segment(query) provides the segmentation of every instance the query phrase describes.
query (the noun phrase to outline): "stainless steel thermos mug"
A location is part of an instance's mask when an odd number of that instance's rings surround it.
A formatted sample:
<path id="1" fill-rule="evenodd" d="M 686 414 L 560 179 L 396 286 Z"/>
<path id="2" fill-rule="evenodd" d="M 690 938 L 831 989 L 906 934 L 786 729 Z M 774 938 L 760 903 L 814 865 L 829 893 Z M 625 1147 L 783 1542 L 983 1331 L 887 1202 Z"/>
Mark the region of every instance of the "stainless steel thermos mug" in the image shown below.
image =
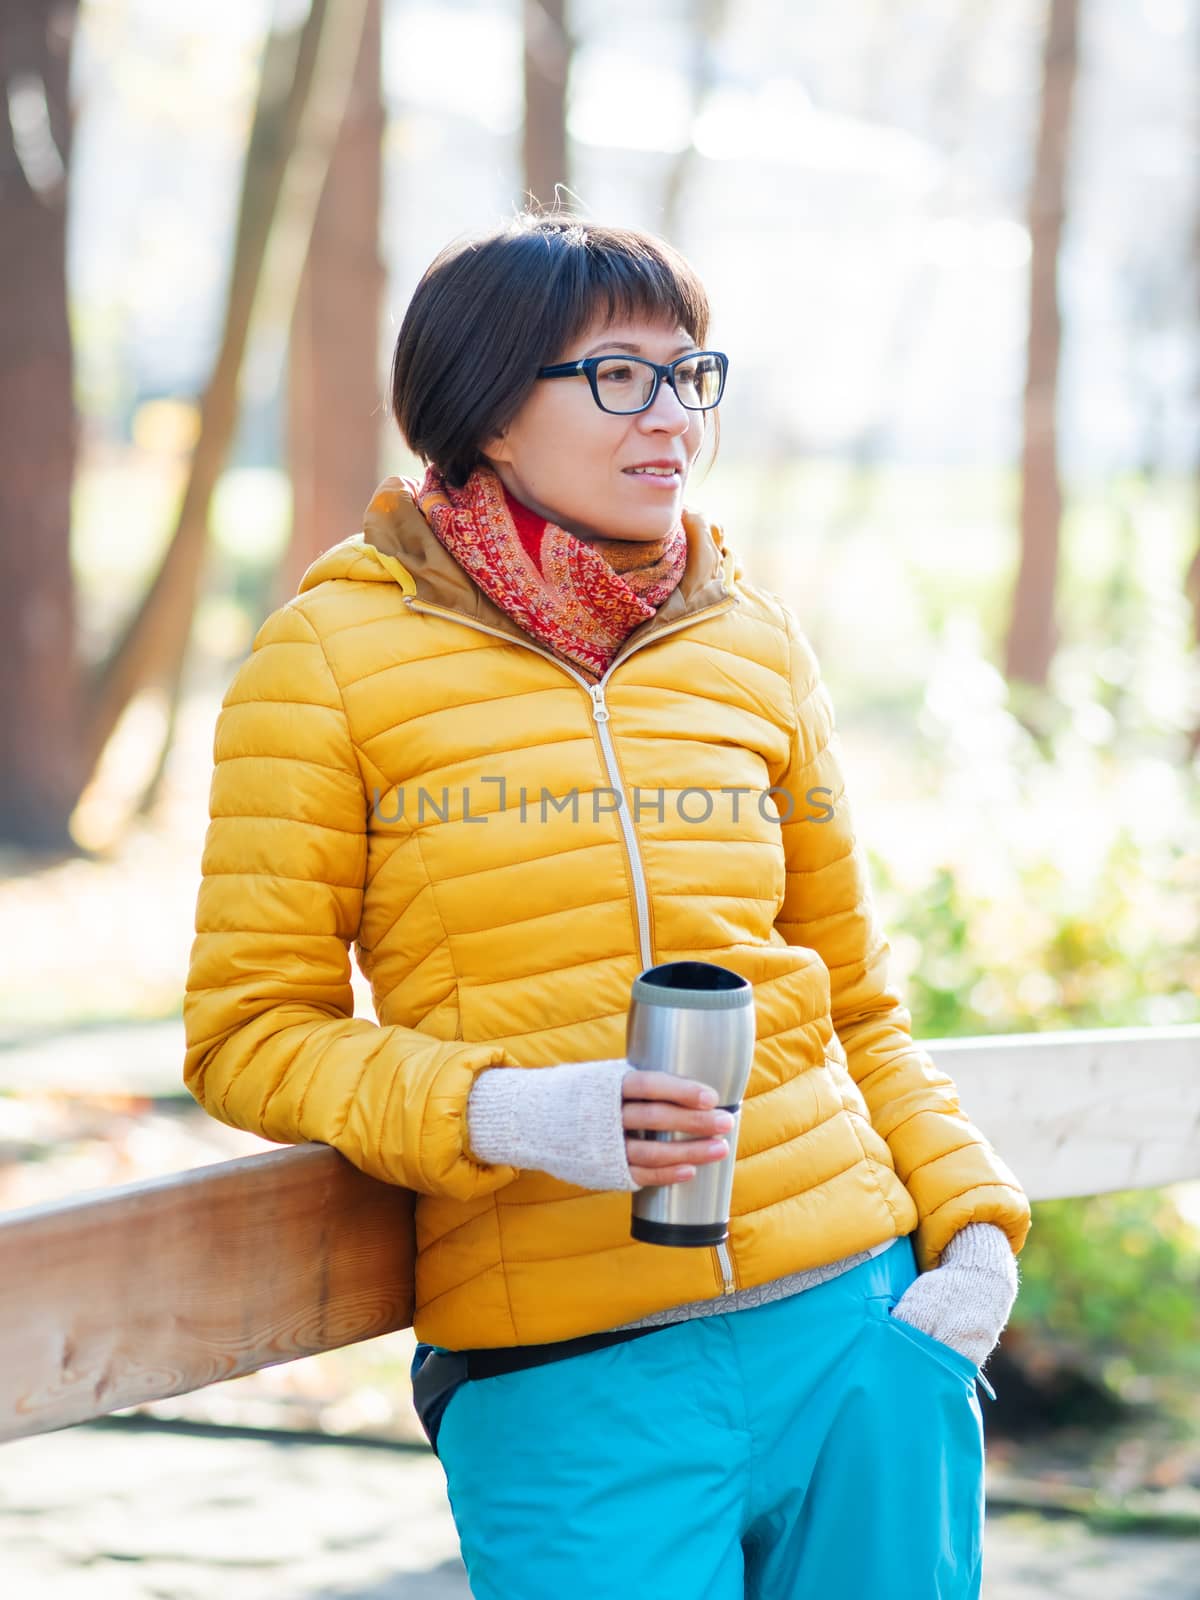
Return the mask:
<path id="1" fill-rule="evenodd" d="M 699 961 L 679 961 L 648 968 L 634 981 L 627 1027 L 626 1058 L 639 1069 L 669 1072 L 710 1085 L 718 1092 L 718 1104 L 735 1118 L 728 1135 L 729 1154 L 720 1160 L 698 1165 L 694 1177 L 684 1182 L 643 1187 L 632 1195 L 631 1237 L 644 1242 L 678 1246 L 710 1246 L 726 1241 L 742 1099 L 751 1069 L 756 1033 L 753 988 L 748 980 L 720 965 Z M 662 1141 L 687 1140 L 695 1135 L 667 1130 L 642 1130 L 641 1137 Z"/>

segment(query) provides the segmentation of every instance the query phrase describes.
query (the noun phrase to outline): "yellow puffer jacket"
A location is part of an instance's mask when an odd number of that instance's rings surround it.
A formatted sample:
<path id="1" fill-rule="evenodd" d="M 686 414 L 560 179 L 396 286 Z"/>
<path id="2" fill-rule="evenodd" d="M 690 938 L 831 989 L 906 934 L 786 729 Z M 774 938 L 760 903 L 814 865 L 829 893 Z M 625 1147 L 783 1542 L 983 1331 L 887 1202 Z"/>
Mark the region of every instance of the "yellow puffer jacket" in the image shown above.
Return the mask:
<path id="1" fill-rule="evenodd" d="M 627 641 L 597 688 L 523 632 L 475 586 L 434 537 L 400 478 L 380 485 L 360 532 L 324 553 L 305 573 L 298 596 L 267 618 L 225 695 L 216 730 L 210 812 L 185 1000 L 186 1087 L 212 1116 L 278 1142 L 324 1141 L 368 1173 L 417 1192 L 416 1337 L 452 1348 L 541 1343 L 619 1325 L 666 1307 L 750 1287 L 914 1231 L 920 1266 L 929 1270 L 954 1232 L 974 1220 L 998 1224 L 1019 1251 L 1030 1221 L 1020 1183 L 962 1112 L 952 1083 L 911 1040 L 910 1017 L 894 989 L 838 764 L 832 707 L 811 648 L 781 601 L 746 582 L 716 527 L 687 512 L 688 562 L 679 588 Z M 648 965 L 694 957 L 740 972 L 755 985 L 758 1042 L 740 1126 L 728 1245 L 671 1249 L 630 1240 L 630 1197 L 475 1160 L 467 1136 L 465 1105 L 478 1072 L 623 1055 L 631 981 Z M 378 1024 L 353 1016 L 349 944 L 371 984 Z"/>

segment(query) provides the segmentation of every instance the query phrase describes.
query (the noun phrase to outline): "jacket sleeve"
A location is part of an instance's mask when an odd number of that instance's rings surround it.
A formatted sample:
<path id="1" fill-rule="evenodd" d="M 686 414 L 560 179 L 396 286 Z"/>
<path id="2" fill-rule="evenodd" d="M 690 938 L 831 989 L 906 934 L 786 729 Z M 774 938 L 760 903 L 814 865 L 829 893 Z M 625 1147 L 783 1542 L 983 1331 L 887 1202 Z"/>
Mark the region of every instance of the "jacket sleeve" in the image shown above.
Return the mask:
<path id="1" fill-rule="evenodd" d="M 920 1271 L 936 1267 L 945 1246 L 962 1227 L 975 1222 L 993 1223 L 1004 1231 L 1015 1253 L 1022 1248 L 1030 1223 L 1030 1204 L 1015 1175 L 961 1109 L 954 1083 L 911 1038 L 911 1017 L 889 977 L 890 950 L 873 906 L 867 864 L 845 789 L 833 706 L 813 650 L 785 606 L 795 724 L 787 770 L 776 781 L 788 798 L 780 798 L 786 873 L 785 899 L 774 925 L 789 943 L 808 947 L 820 955 L 829 973 L 833 1024 L 851 1074 L 867 1104 L 872 1124 L 888 1145 L 897 1174 L 914 1201 L 919 1219 L 914 1242 Z"/>
<path id="2" fill-rule="evenodd" d="M 514 1180 L 517 1169 L 475 1160 L 467 1138 L 466 1105 L 476 1076 L 492 1066 L 518 1066 L 501 1046 L 441 1041 L 414 1029 L 355 1018 L 349 952 L 360 924 L 367 857 L 368 795 L 339 689 L 316 630 L 300 608 L 290 603 L 267 618 L 225 695 L 216 725 L 210 809 L 184 1002 L 186 1088 L 213 1118 L 281 1143 L 326 1142 L 371 1176 L 424 1193 L 472 1200 Z"/>

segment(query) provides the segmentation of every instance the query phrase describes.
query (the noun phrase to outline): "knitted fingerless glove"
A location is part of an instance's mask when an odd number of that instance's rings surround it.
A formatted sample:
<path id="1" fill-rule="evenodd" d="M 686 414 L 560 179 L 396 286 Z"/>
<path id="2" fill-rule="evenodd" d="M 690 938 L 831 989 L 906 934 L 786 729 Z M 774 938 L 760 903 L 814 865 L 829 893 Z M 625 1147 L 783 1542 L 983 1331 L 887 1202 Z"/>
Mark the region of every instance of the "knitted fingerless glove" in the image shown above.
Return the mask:
<path id="1" fill-rule="evenodd" d="M 980 1367 L 994 1347 L 1007 1321 L 1017 1294 L 1018 1276 L 1016 1259 L 1004 1231 L 992 1224 L 978 1223 L 965 1226 L 946 1245 L 938 1267 L 917 1277 L 893 1308 L 892 1314 L 958 1351 Z"/>
<path id="2" fill-rule="evenodd" d="M 636 1069 L 624 1057 L 532 1068 L 491 1068 L 479 1074 L 468 1098 L 467 1141 L 475 1157 L 485 1163 L 544 1171 L 564 1181 L 590 1189 L 634 1191 L 642 1187 L 633 1180 L 626 1155 L 621 1086 L 625 1076 Z"/>

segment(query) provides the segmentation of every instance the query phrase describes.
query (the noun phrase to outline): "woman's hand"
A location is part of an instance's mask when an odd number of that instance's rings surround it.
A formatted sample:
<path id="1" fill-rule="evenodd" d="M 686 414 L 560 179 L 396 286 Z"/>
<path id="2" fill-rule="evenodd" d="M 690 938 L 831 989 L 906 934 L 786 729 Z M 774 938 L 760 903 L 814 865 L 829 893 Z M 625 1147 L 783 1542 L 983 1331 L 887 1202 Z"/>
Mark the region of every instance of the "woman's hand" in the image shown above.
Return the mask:
<path id="1" fill-rule="evenodd" d="M 895 1304 L 891 1315 L 909 1323 L 981 1366 L 999 1339 L 1018 1293 L 1018 1266 L 1004 1231 L 991 1224 L 978 1223 L 965 1226 L 946 1244 L 939 1267 L 919 1275 Z"/>
<path id="2" fill-rule="evenodd" d="M 626 1154 L 632 1178 L 640 1186 L 666 1185 L 691 1180 L 698 1165 L 718 1161 L 729 1154 L 728 1140 L 719 1136 L 732 1130 L 735 1120 L 729 1112 L 714 1109 L 717 1092 L 704 1084 L 666 1072 L 634 1069 L 622 1079 L 622 1119 L 626 1135 Z M 664 1130 L 691 1135 L 687 1140 L 653 1140 L 640 1137 L 637 1130 Z"/>
<path id="3" fill-rule="evenodd" d="M 663 1072 L 639 1070 L 622 1057 L 552 1065 L 539 1069 L 495 1067 L 480 1073 L 468 1099 L 467 1132 L 471 1156 L 483 1162 L 544 1171 L 567 1182 L 593 1189 L 627 1191 L 643 1187 L 688 1181 L 700 1163 L 718 1160 L 729 1154 L 727 1140 L 713 1137 L 732 1128 L 733 1117 L 714 1108 L 716 1093 L 704 1084 Z M 638 1130 L 680 1132 L 688 1139 L 659 1141 L 639 1137 Z"/>

